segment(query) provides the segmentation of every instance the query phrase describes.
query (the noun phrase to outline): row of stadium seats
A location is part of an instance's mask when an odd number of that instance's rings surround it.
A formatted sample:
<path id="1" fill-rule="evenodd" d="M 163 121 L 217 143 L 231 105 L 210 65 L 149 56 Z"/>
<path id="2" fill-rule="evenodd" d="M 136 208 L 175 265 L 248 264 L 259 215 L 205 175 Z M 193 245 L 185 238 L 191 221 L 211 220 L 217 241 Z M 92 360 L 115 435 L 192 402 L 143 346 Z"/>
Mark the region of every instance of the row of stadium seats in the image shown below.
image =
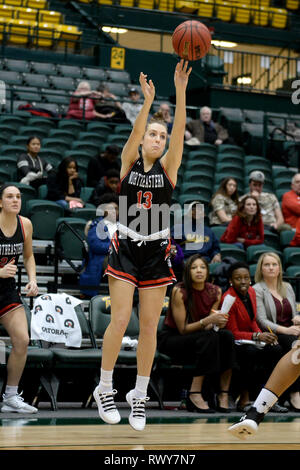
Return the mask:
<path id="1" fill-rule="evenodd" d="M 9 59 L 2 59 L 0 62 L 0 70 L 24 73 L 28 73 L 39 74 L 48 76 L 51 75 L 55 75 L 77 79 L 81 78 L 87 80 L 109 81 L 127 84 L 131 82 L 129 73 L 125 70 L 106 69 L 99 67 L 84 67 L 73 65 L 54 64 L 54 63 Z"/>
<path id="2" fill-rule="evenodd" d="M 46 9 L 48 8 L 48 4 L 47 0 L 0 0 L 0 4 L 10 5 L 16 7 L 36 8 L 37 9 Z"/>
<path id="3" fill-rule="evenodd" d="M 194 14 L 200 17 L 216 18 L 222 21 L 229 22 L 233 21 L 242 24 L 250 24 L 261 26 L 268 26 L 282 29 L 287 26 L 288 18 L 288 11 L 283 8 L 279 8 L 264 6 L 261 1 L 253 5 L 246 1 L 242 3 L 237 1 L 233 2 L 218 0 L 198 0 L 200 1 L 186 0 L 120 0 L 119 5 L 126 7 L 132 7 L 136 6 L 145 9 L 157 9 L 163 11 L 172 11 L 184 13 Z M 111 5 L 115 3 L 113 0 L 98 0 L 99 5 Z"/>
<path id="4" fill-rule="evenodd" d="M 27 8 L 2 4 L 0 4 L 0 17 L 4 18 L 13 19 L 18 19 L 48 23 L 53 24 L 63 24 L 64 20 L 63 15 L 59 12 L 50 10 L 46 10 L 34 8 Z"/>
<path id="5" fill-rule="evenodd" d="M 30 45 L 48 48 L 56 46 L 62 48 L 66 46 L 69 48 L 75 48 L 76 41 L 80 39 L 82 33 L 76 26 L 60 24 L 54 24 L 18 19 L 12 19 L 0 17 L 0 39 L 6 44 L 16 44 L 25 46 Z"/>

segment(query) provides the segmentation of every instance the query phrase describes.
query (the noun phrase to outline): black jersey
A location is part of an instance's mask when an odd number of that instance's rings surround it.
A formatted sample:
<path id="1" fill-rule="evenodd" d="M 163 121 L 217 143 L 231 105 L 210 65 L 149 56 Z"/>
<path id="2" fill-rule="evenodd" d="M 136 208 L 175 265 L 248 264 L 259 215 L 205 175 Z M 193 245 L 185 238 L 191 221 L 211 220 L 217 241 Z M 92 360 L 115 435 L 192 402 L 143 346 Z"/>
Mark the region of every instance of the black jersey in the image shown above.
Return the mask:
<path id="1" fill-rule="evenodd" d="M 151 169 L 147 172 L 144 171 L 144 162 L 141 156 L 133 164 L 125 176 L 121 179 L 121 185 L 120 196 L 126 196 L 126 200 L 120 197 L 120 206 L 119 223 L 144 236 L 146 236 L 164 230 L 170 226 L 170 208 L 174 186 L 161 163 L 160 158 L 156 160 Z"/>
<path id="2" fill-rule="evenodd" d="M 0 227 L 0 268 L 2 268 L 14 259 L 17 266 L 19 257 L 23 252 L 24 242 L 25 238 L 25 234 L 22 222 L 20 216 L 17 216 L 17 227 L 15 232 L 12 237 L 6 237 Z M 0 291 L 4 291 L 6 289 L 15 287 L 15 278 L 0 278 Z"/>

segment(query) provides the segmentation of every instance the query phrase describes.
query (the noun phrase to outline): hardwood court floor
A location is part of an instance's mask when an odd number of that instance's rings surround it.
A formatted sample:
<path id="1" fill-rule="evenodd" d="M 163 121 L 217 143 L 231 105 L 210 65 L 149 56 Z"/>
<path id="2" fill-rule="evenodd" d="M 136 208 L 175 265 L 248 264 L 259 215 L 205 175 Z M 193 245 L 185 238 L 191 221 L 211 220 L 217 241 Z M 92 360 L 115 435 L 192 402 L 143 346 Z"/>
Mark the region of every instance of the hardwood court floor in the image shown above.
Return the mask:
<path id="1" fill-rule="evenodd" d="M 277 450 L 300 450 L 300 418 L 289 419 L 285 423 L 280 416 L 280 422 L 270 421 L 262 423 L 256 436 L 246 441 L 240 441 L 227 433 L 227 428 L 232 422 L 232 417 L 230 422 L 225 418 L 220 418 L 217 423 L 205 418 L 192 419 L 188 422 L 157 423 L 149 423 L 143 432 L 136 432 L 128 425 L 126 420 L 120 424 L 112 426 L 100 423 L 94 424 L 52 424 L 48 421 L 41 425 L 41 420 L 33 418 L 25 419 L 2 420 L 2 425 L 0 429 L 0 451 L 7 450 L 141 450 Z"/>

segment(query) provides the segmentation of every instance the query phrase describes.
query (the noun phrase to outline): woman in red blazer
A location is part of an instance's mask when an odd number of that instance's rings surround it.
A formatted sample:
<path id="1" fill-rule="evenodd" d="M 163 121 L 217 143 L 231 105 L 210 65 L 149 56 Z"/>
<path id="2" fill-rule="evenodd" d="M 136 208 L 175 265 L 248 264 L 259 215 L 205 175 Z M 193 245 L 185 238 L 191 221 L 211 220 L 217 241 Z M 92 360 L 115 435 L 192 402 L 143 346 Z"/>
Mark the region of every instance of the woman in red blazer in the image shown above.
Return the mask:
<path id="1" fill-rule="evenodd" d="M 233 333 L 236 343 L 236 354 L 239 371 L 238 385 L 239 391 L 239 400 L 237 406 L 238 411 L 245 411 L 245 409 L 250 403 L 250 397 L 251 391 L 256 397 L 256 390 L 260 388 L 282 355 L 281 347 L 277 343 L 277 338 L 275 334 L 270 332 L 262 332 L 258 326 L 256 320 L 256 312 L 257 312 L 255 291 L 251 286 L 250 274 L 248 265 L 242 262 L 236 262 L 229 267 L 228 276 L 231 287 L 222 295 L 221 304 L 228 294 L 236 298 L 229 312 L 229 317 L 226 328 Z M 288 409 L 276 405 L 277 409 L 272 411 L 283 411 Z M 257 370 L 258 364 L 262 370 Z M 261 377 L 258 373 L 264 371 Z M 261 343 L 266 343 L 263 348 Z"/>
<path id="2" fill-rule="evenodd" d="M 245 196 L 240 202 L 238 207 L 237 214 L 233 217 L 226 230 L 222 235 L 220 239 L 222 243 L 238 244 L 245 248 L 252 245 L 264 244 L 264 228 L 260 210 L 259 204 L 256 198 L 252 196 Z"/>

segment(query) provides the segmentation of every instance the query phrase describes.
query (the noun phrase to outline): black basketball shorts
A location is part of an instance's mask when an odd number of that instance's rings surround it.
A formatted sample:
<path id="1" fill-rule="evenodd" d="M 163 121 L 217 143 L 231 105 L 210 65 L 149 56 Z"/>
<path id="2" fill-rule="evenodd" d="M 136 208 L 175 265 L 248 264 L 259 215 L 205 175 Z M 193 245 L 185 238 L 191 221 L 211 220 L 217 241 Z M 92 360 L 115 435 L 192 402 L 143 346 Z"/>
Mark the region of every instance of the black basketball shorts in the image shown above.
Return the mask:
<path id="1" fill-rule="evenodd" d="M 0 292 L 0 318 L 7 314 L 9 312 L 23 305 L 21 298 L 17 290 L 15 289 L 8 290 L 4 292 Z"/>
<path id="2" fill-rule="evenodd" d="M 170 256 L 170 251 L 171 243 L 170 239 L 161 239 L 143 242 L 136 242 L 129 238 L 119 238 L 117 230 L 112 239 L 109 252 L 108 263 L 105 273 L 106 274 L 129 283 L 141 289 L 146 289 L 170 285 L 177 281 L 171 265 Z"/>

